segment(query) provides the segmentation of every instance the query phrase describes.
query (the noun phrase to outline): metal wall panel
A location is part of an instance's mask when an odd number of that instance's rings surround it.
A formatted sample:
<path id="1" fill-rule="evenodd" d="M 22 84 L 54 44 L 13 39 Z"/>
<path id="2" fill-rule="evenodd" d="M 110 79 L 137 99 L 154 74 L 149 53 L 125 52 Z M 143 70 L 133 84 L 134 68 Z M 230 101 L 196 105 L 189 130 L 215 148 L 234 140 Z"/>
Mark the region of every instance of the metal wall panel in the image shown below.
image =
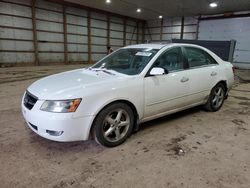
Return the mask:
<path id="1" fill-rule="evenodd" d="M 71 14 L 75 14 L 81 16 L 87 17 L 87 11 L 82 9 L 80 9 L 73 7 L 67 7 L 66 10 L 67 13 Z"/>
<path id="2" fill-rule="evenodd" d="M 88 37 L 87 18 L 87 11 L 75 8 L 69 7 L 66 8 L 67 18 L 66 16 L 67 22 L 67 32 L 71 34 L 67 34 L 67 39 L 68 43 L 67 48 L 68 46 L 68 58 L 69 62 L 75 62 L 73 61 L 79 62 L 83 61 L 84 62 L 88 61 L 88 56 L 87 51 L 88 53 L 88 47 L 87 45 L 88 41 Z"/>
<path id="3" fill-rule="evenodd" d="M 111 37 L 123 39 L 123 32 L 111 31 L 110 30 L 110 35 Z"/>
<path id="4" fill-rule="evenodd" d="M 106 51 L 106 46 L 100 46 L 92 45 L 92 49 L 93 53 L 95 52 L 106 53 L 107 49 Z"/>
<path id="5" fill-rule="evenodd" d="M 185 17 L 185 23 L 193 24 L 197 24 L 198 19 L 196 18 L 198 17 Z"/>
<path id="6" fill-rule="evenodd" d="M 61 11 L 62 13 L 62 5 L 53 3 L 47 1 L 41 0 L 36 0 L 36 7 L 43 8 L 55 11 Z"/>
<path id="7" fill-rule="evenodd" d="M 114 23 L 110 23 L 110 28 L 116 30 L 123 31 L 123 25 Z"/>
<path id="8" fill-rule="evenodd" d="M 107 43 L 107 39 L 105 38 L 95 37 L 91 37 L 92 46 L 94 44 L 106 45 Z"/>
<path id="9" fill-rule="evenodd" d="M 192 40 L 196 39 L 196 33 L 186 33 L 188 34 L 184 34 L 183 38 L 185 39 Z"/>
<path id="10" fill-rule="evenodd" d="M 19 5 L 20 4 L 25 5 L 30 5 L 30 0 L 18 0 Z M 17 2 L 17 0 L 8 0 L 8 2 L 13 2 L 13 3 Z"/>
<path id="11" fill-rule="evenodd" d="M 11 63 L 9 64 L 14 63 L 19 63 L 34 62 L 34 54 L 32 53 L 16 53 L 4 52 L 0 52 L 0 62 Z"/>
<path id="12" fill-rule="evenodd" d="M 196 32 L 197 28 L 196 26 L 184 26 L 184 32 Z"/>
<path id="13" fill-rule="evenodd" d="M 159 34 L 160 32 L 160 28 L 150 28 L 150 33 L 153 34 Z M 160 27 L 160 26 L 159 25 L 159 27 Z"/>
<path id="14" fill-rule="evenodd" d="M 23 39 L 32 40 L 33 38 L 33 36 L 32 31 L 27 31 L 15 29 L 5 28 L 0 28 L 0 38 L 11 39 Z"/>
<path id="15" fill-rule="evenodd" d="M 111 37 L 110 42 L 111 46 L 114 45 L 123 46 L 123 39 L 120 40 L 116 39 L 112 39 Z"/>
<path id="16" fill-rule="evenodd" d="M 22 0 L 18 1 L 14 0 L 7 0 L 4 2 L 0 2 L 0 13 L 4 13 L 0 16 L 0 39 L 0 48 L 1 52 L 0 63 L 15 63 L 22 62 L 42 64 L 44 62 L 64 62 L 82 61 L 86 62 L 97 61 L 106 54 L 106 47 L 109 43 L 114 50 L 119 48 L 126 44 L 135 44 L 142 41 L 142 24 L 138 21 L 127 18 L 116 17 L 115 15 L 109 14 L 98 13 L 91 10 L 90 17 L 90 31 L 87 27 L 87 13 L 89 10 L 72 7 L 63 7 L 63 5 L 59 3 L 54 3 L 43 0 L 37 0 L 35 4 L 34 17 L 35 22 L 32 22 L 31 0 Z M 110 31 L 107 30 L 108 24 L 108 15 L 109 17 L 110 25 Z M 126 33 L 124 33 L 124 23 L 127 22 L 126 29 Z M 36 30 L 33 31 L 33 24 L 35 23 Z M 38 58 L 35 58 L 35 52 L 38 52 Z M 137 32 L 137 21 L 139 25 L 139 29 Z M 87 34 L 91 35 L 90 41 Z M 108 41 L 107 36 L 111 36 Z M 92 44 L 87 44 L 89 40 Z M 88 50 L 93 54 L 88 54 Z M 3 14 L 10 14 L 10 16 L 4 15 Z M 27 50 L 28 53 L 22 52 Z M 10 28 L 3 28 L 7 26 Z"/>
<path id="17" fill-rule="evenodd" d="M 181 20 L 180 16 L 175 18 L 167 18 L 163 19 L 162 30 L 162 40 L 180 39 L 181 35 Z M 147 40 L 151 40 L 149 33 L 150 32 L 153 41 L 159 41 L 160 39 L 161 27 L 161 23 L 160 19 L 156 19 L 158 20 L 151 20 L 147 21 L 148 29 L 146 29 L 145 38 Z M 183 38 L 186 39 L 195 39 L 196 37 L 197 26 L 198 20 L 195 18 L 189 17 L 185 17 L 184 20 L 184 27 Z"/>
<path id="18" fill-rule="evenodd" d="M 123 19 L 121 18 L 111 16 L 110 19 L 111 22 L 116 22 L 122 24 L 123 24 Z"/>
<path id="19" fill-rule="evenodd" d="M 152 36 L 152 40 L 155 41 L 159 41 L 160 39 L 160 34 L 152 34 L 154 35 L 150 35 Z"/>
<path id="20" fill-rule="evenodd" d="M 161 23 L 159 19 L 155 20 L 148 20 L 147 23 L 149 27 L 159 27 Z"/>
<path id="21" fill-rule="evenodd" d="M 67 36 L 68 42 L 69 43 L 87 43 L 88 41 L 88 40 L 87 36 L 81 36 L 68 34 Z"/>
<path id="22" fill-rule="evenodd" d="M 107 15 L 102 14 L 94 12 L 91 12 L 91 18 L 93 18 L 97 20 L 95 21 L 101 20 L 106 21 L 107 19 Z"/>
<path id="23" fill-rule="evenodd" d="M 107 31 L 103 29 L 91 28 L 91 33 L 92 35 L 106 37 L 107 35 Z"/>
<path id="24" fill-rule="evenodd" d="M 45 10 L 37 9 L 36 10 L 36 18 L 49 20 L 54 21 L 63 22 L 63 17 L 62 13 L 54 12 Z"/>
<path id="25" fill-rule="evenodd" d="M 162 36 L 162 40 L 171 40 L 172 39 L 172 35 L 168 34 L 163 34 Z"/>
<path id="26" fill-rule="evenodd" d="M 107 45 L 107 38 L 102 38 L 92 37 L 91 41 L 92 39 L 92 44 L 98 44 Z"/>
<path id="27" fill-rule="evenodd" d="M 83 17 L 79 17 L 74 15 L 67 15 L 67 23 L 70 24 L 76 24 L 82 26 L 86 26 L 87 28 L 87 18 Z"/>
<path id="28" fill-rule="evenodd" d="M 46 51 L 46 52 L 48 51 L 55 52 L 53 51 L 57 52 L 60 51 L 58 52 L 63 52 L 64 50 L 64 45 L 62 44 L 44 43 L 40 43 L 39 42 L 38 47 L 39 52 Z"/>
<path id="29" fill-rule="evenodd" d="M 87 45 L 79 44 L 68 44 L 68 51 L 71 52 L 87 52 L 88 50 L 88 46 Z"/>
<path id="30" fill-rule="evenodd" d="M 39 53 L 39 59 L 43 62 L 49 63 L 64 62 L 64 54 L 62 53 Z"/>
<path id="31" fill-rule="evenodd" d="M 106 21 L 96 20 L 92 19 L 91 25 L 92 27 L 96 27 L 100 28 L 107 29 L 107 22 Z"/>
<path id="32" fill-rule="evenodd" d="M 1 15 L 0 24 L 1 25 L 6 26 L 19 27 L 23 28 L 32 29 L 32 23 L 31 19 L 27 19 L 16 17 L 7 16 Z"/>
<path id="33" fill-rule="evenodd" d="M 136 26 L 129 26 L 129 24 L 126 28 L 126 32 L 128 32 L 133 33 L 135 29 Z"/>
<path id="34" fill-rule="evenodd" d="M 77 26 L 71 25 L 67 25 L 67 32 L 72 34 L 76 34 L 87 35 L 87 27 Z"/>
<path id="35" fill-rule="evenodd" d="M 180 39 L 181 38 L 181 34 L 172 34 L 171 37 L 173 39 Z"/>
<path id="36" fill-rule="evenodd" d="M 244 18 L 236 18 L 226 19 L 212 20 L 200 21 L 199 32 L 198 38 L 202 40 L 236 40 L 236 46 L 234 55 L 233 62 L 238 63 L 245 63 L 249 64 L 249 69 L 250 67 L 250 20 L 249 16 Z"/>
<path id="37" fill-rule="evenodd" d="M 59 32 L 63 32 L 63 24 L 58 23 L 54 23 L 43 21 L 37 21 L 37 30 L 41 30 L 52 31 Z"/>
<path id="38" fill-rule="evenodd" d="M 106 54 L 92 54 L 92 60 L 94 61 L 98 61 L 102 59 L 104 57 L 105 57 Z"/>
<path id="39" fill-rule="evenodd" d="M 33 44 L 32 42 L 20 41 L 10 41 L 4 40 L 0 42 L 0 50 L 10 50 L 25 51 L 32 51 L 33 49 Z"/>
<path id="40" fill-rule="evenodd" d="M 37 32 L 37 37 L 38 41 L 42 41 L 40 42 L 47 41 L 51 41 L 62 42 L 63 40 L 63 34 L 50 33 L 44 32 Z"/>
<path id="41" fill-rule="evenodd" d="M 88 55 L 85 53 L 69 53 L 68 56 L 70 62 L 76 62 L 74 61 L 79 62 L 83 62 L 81 61 L 86 62 L 88 61 Z"/>
<path id="42" fill-rule="evenodd" d="M 0 2 L 0 13 L 10 14 L 22 16 L 31 17 L 31 11 L 29 7 L 22 6 L 18 5 L 10 4 L 4 2 Z"/>
<path id="43" fill-rule="evenodd" d="M 136 22 L 131 20 L 127 20 L 127 25 L 134 26 L 136 26 Z"/>

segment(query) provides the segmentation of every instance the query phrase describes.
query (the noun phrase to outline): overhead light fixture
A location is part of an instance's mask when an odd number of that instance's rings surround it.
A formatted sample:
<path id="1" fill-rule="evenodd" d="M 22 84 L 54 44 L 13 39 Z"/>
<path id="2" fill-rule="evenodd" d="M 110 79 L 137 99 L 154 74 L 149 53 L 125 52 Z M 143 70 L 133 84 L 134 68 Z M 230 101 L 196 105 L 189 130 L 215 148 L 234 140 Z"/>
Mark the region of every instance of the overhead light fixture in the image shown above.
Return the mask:
<path id="1" fill-rule="evenodd" d="M 212 2 L 208 5 L 212 8 L 214 8 L 218 6 L 219 5 L 215 2 Z"/>
<path id="2" fill-rule="evenodd" d="M 136 10 L 139 14 L 141 11 L 141 9 L 139 8 Z"/>
<path id="3" fill-rule="evenodd" d="M 161 15 L 160 14 L 159 19 L 162 19 L 164 17 Z"/>
<path id="4" fill-rule="evenodd" d="M 111 0 L 106 0 L 107 5 L 108 4 L 111 3 Z"/>

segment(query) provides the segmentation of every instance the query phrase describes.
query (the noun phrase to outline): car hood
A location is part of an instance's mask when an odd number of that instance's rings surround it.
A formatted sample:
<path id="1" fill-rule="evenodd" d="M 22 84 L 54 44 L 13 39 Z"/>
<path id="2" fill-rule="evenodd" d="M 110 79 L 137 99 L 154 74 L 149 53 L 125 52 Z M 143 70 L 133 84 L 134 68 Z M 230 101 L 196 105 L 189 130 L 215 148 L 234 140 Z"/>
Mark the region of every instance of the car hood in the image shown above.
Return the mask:
<path id="1" fill-rule="evenodd" d="M 106 72 L 100 71 L 96 71 L 85 69 L 80 69 L 76 70 L 70 71 L 49 76 L 41 79 L 35 82 L 30 86 L 26 89 L 32 94 L 38 97 L 38 99 L 45 100 L 50 100 L 71 99 L 79 97 L 82 97 L 83 91 L 88 91 L 92 88 L 95 87 L 103 86 L 104 83 L 113 83 L 122 78 L 127 76 L 122 74 L 109 74 Z"/>

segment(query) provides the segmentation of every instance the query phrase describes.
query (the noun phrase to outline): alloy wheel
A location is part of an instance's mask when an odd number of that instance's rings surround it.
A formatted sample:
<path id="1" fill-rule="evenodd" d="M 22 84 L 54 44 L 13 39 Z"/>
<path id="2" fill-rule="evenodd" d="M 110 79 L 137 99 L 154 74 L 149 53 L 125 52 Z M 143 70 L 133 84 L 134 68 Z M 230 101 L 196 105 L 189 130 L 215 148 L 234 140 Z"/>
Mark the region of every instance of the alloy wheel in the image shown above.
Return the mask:
<path id="1" fill-rule="evenodd" d="M 215 106 L 213 107 L 217 109 L 218 108 L 222 105 L 224 98 L 224 91 L 222 87 L 218 87 L 214 90 L 214 94 L 212 100 L 212 105 Z"/>
<path id="2" fill-rule="evenodd" d="M 116 142 L 124 138 L 124 137 L 128 131 L 131 121 L 130 123 L 130 118 L 127 112 L 123 109 L 118 109 L 114 110 L 105 117 L 103 123 L 103 135 L 106 140 L 110 142 Z"/>

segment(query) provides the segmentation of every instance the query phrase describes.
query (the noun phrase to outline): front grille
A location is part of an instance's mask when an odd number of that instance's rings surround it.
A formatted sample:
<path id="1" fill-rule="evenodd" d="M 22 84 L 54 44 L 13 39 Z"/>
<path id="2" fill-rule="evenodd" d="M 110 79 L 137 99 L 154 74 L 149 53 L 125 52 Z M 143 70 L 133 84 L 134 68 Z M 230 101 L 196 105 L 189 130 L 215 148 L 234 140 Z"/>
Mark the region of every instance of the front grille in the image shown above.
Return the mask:
<path id="1" fill-rule="evenodd" d="M 30 110 L 32 109 L 36 102 L 37 102 L 38 98 L 31 94 L 30 94 L 27 90 L 23 101 L 24 106 Z"/>

